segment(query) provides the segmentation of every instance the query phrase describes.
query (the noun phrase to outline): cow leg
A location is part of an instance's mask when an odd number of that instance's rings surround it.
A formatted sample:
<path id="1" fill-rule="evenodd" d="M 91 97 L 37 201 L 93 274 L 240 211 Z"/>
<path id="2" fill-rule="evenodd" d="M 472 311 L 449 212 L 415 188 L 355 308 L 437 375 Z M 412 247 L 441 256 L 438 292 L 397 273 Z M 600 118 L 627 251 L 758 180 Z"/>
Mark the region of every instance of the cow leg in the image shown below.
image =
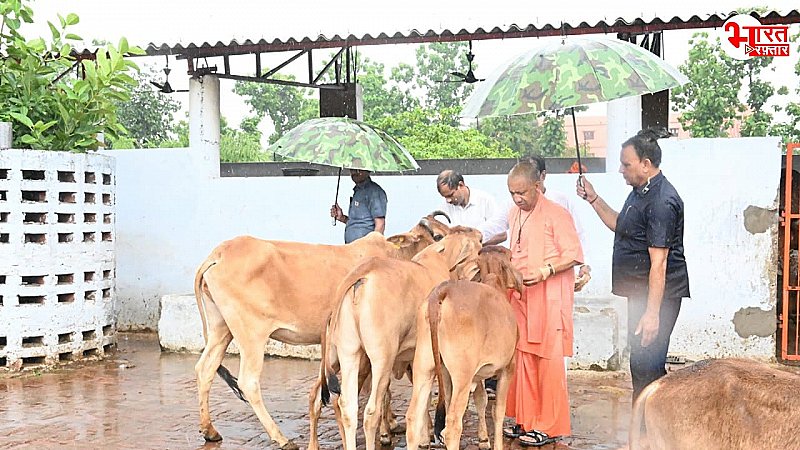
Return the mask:
<path id="1" fill-rule="evenodd" d="M 459 377 L 452 380 L 452 392 L 450 400 L 447 410 L 447 416 L 443 433 L 444 442 L 447 450 L 459 450 L 460 444 L 460 439 L 463 427 L 463 418 L 469 399 L 470 389 L 471 385 L 470 380 L 471 377 Z"/>
<path id="2" fill-rule="evenodd" d="M 513 357 L 510 364 L 503 369 L 499 375 L 497 384 L 493 418 L 493 422 L 494 433 L 493 440 L 494 444 L 493 448 L 498 449 L 502 449 L 504 439 L 502 431 L 510 385 L 513 376 L 515 371 L 515 365 Z"/>
<path id="3" fill-rule="evenodd" d="M 384 404 L 384 399 L 389 386 L 391 372 L 385 361 L 372 361 L 372 382 L 370 396 L 364 409 L 363 424 L 365 438 L 366 450 L 375 450 L 375 438 L 383 415 L 381 410 Z"/>
<path id="4" fill-rule="evenodd" d="M 490 449 L 487 423 L 486 418 L 486 408 L 488 401 L 488 396 L 484 384 L 484 380 L 480 380 L 476 385 L 473 397 L 478 418 L 478 433 L 479 449 L 484 450 Z"/>
<path id="5" fill-rule="evenodd" d="M 319 450 L 318 433 L 318 424 L 322 409 L 321 392 L 322 380 L 318 378 L 315 382 L 309 394 L 309 416 L 310 426 L 308 450 Z"/>
<path id="6" fill-rule="evenodd" d="M 200 412 L 200 432 L 206 441 L 218 441 L 223 439 L 211 422 L 209 406 L 209 393 L 214 376 L 224 357 L 228 344 L 232 341 L 232 336 L 217 307 L 209 300 L 205 307 L 207 328 L 207 339 L 205 347 L 198 361 L 195 366 L 195 370 L 197 379 L 198 397 Z"/>
<path id="7" fill-rule="evenodd" d="M 356 450 L 356 438 L 358 413 L 359 371 L 363 354 L 359 351 L 349 354 L 344 354 L 341 347 L 339 349 L 339 358 L 342 382 L 341 385 L 341 393 L 338 399 L 341 417 L 341 428 L 343 432 L 342 438 L 345 450 Z"/>
<path id="8" fill-rule="evenodd" d="M 430 416 L 428 413 L 428 407 L 434 375 L 432 370 L 424 370 L 417 363 L 417 359 L 422 359 L 422 352 L 418 351 L 415 357 L 414 380 L 412 387 L 412 395 L 410 400 L 406 417 L 406 438 L 408 450 L 416 450 L 421 447 L 429 447 L 430 438 L 429 434 L 432 429 L 430 425 Z"/>
<path id="9" fill-rule="evenodd" d="M 392 434 L 392 422 L 394 422 L 394 426 L 397 427 L 397 422 L 391 409 L 391 390 L 387 387 L 383 400 L 380 427 L 380 444 L 383 446 L 390 446 L 392 442 L 391 432 Z"/>
<path id="10" fill-rule="evenodd" d="M 239 385 L 244 395 L 245 399 L 249 402 L 262 425 L 270 437 L 277 442 L 281 450 L 296 450 L 300 448 L 285 436 L 266 409 L 263 400 L 259 381 L 263 365 L 264 358 L 263 353 L 269 334 L 258 333 L 249 335 L 244 339 L 237 339 L 240 350 L 240 358 Z"/>

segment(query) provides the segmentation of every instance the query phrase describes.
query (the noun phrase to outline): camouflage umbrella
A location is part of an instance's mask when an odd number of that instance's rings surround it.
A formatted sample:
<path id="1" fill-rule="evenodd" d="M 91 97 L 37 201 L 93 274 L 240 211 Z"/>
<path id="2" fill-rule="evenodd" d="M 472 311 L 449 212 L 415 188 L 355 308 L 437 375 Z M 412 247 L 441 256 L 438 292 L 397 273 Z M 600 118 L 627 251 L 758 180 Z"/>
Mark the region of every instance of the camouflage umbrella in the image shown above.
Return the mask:
<path id="1" fill-rule="evenodd" d="M 575 129 L 574 107 L 656 92 L 682 85 L 690 81 L 684 75 L 647 50 L 625 41 L 600 37 L 585 36 L 564 38 L 547 43 L 538 48 L 523 53 L 502 66 L 475 89 L 463 109 L 462 116 L 475 118 L 480 117 L 517 115 L 572 108 L 573 124 Z M 578 145 L 576 132 L 576 150 Z"/>
<path id="2" fill-rule="evenodd" d="M 409 152 L 393 138 L 383 131 L 363 122 L 345 117 L 325 117 L 306 121 L 291 130 L 270 146 L 266 151 L 281 155 L 290 160 L 339 167 L 339 179 L 337 179 L 336 202 L 338 202 L 339 181 L 343 168 L 367 170 L 374 172 L 401 172 L 418 170 L 419 166 Z"/>
<path id="3" fill-rule="evenodd" d="M 363 122 L 345 117 L 326 117 L 307 120 L 288 132 L 266 150 L 281 155 L 289 160 L 306 162 L 337 167 L 383 172 L 400 172 L 418 170 L 419 166 L 407 150 L 393 138 L 383 131 Z"/>

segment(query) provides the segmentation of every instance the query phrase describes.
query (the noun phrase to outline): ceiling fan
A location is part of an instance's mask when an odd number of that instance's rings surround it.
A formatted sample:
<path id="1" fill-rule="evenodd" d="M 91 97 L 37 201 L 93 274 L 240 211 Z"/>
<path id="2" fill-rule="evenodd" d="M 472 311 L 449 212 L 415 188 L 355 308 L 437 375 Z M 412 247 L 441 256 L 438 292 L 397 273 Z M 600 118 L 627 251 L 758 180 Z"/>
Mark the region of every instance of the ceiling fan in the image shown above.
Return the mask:
<path id="1" fill-rule="evenodd" d="M 449 79 L 438 81 L 441 82 L 448 82 L 469 83 L 469 84 L 482 81 L 485 81 L 485 79 L 478 79 L 474 74 L 472 66 L 472 63 L 474 59 L 474 55 L 472 52 L 472 41 L 469 41 L 469 50 L 466 56 L 468 63 L 468 70 L 466 74 L 459 72 L 450 72 L 450 76 L 451 75 L 457 78 L 455 79 Z"/>
<path id="2" fill-rule="evenodd" d="M 169 59 L 167 56 L 166 66 L 163 70 L 165 74 L 164 84 L 160 84 L 154 81 L 150 81 L 151 84 L 157 88 L 159 92 L 166 94 L 176 93 L 181 92 L 188 92 L 188 90 L 177 90 L 173 89 L 169 82 L 168 78 L 171 71 L 169 67 Z"/>

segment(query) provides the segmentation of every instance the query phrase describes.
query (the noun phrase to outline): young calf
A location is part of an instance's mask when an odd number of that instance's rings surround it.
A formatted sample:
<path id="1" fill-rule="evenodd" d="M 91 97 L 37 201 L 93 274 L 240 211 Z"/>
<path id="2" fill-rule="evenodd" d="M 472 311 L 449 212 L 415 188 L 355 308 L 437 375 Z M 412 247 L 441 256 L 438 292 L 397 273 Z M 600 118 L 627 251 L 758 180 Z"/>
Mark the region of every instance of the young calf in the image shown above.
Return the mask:
<path id="1" fill-rule="evenodd" d="M 411 262 L 385 258 L 367 258 L 347 275 L 338 288 L 336 297 L 341 300 L 333 309 L 324 352 L 322 393 L 329 388 L 330 392 L 337 394 L 345 449 L 355 450 L 358 404 L 359 379 L 368 366 L 371 377 L 370 396 L 364 410 L 363 424 L 367 450 L 375 449 L 375 438 L 392 372 L 402 374 L 413 359 L 416 337 L 416 312 L 428 294 L 438 283 L 450 279 L 471 279 L 479 272 L 476 262 L 480 244 L 480 234 L 477 230 L 455 227 L 440 241 L 429 246 L 414 257 Z M 334 367 L 338 361 L 342 378 L 341 386 L 336 377 Z"/>
<path id="2" fill-rule="evenodd" d="M 518 336 L 514 313 L 508 301 L 507 288 L 520 290 L 522 285 L 521 275 L 511 267 L 509 250 L 500 247 L 496 249 L 482 249 L 479 259 L 481 283 L 469 281 L 450 281 L 439 284 L 418 311 L 416 352 L 413 364 L 413 392 L 407 414 L 407 445 L 409 450 L 415 450 L 427 442 L 428 434 L 424 431 L 428 400 L 434 376 L 438 379 L 439 393 L 434 432 L 441 441 L 441 433 L 444 428 L 444 442 L 448 450 L 459 450 L 462 428 L 462 421 L 471 391 L 475 391 L 474 398 L 479 420 L 479 449 L 490 449 L 485 412 L 487 396 L 482 383 L 487 378 L 498 375 L 494 415 L 494 449 L 503 449 L 502 421 L 504 416 L 509 385 L 514 372 L 514 354 Z"/>
<path id="3" fill-rule="evenodd" d="M 673 372 L 649 385 L 638 398 L 633 408 L 629 441 L 631 450 L 682 450 L 686 449 L 701 450 L 771 450 L 800 449 L 800 408 L 800 376 L 773 368 L 766 364 L 744 359 L 718 359 L 702 361 L 679 371 Z"/>

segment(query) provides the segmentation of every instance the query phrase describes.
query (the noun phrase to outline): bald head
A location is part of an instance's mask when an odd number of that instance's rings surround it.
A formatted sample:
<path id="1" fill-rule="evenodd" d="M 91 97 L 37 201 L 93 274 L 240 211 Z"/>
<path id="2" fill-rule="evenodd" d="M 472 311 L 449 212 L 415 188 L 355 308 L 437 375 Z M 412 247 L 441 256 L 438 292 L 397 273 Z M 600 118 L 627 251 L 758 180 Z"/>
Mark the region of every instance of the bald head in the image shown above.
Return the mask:
<path id="1" fill-rule="evenodd" d="M 540 181 L 541 177 L 541 171 L 537 164 L 533 163 L 530 161 L 520 161 L 513 167 L 509 173 L 509 178 L 521 177 L 533 183 Z"/>

